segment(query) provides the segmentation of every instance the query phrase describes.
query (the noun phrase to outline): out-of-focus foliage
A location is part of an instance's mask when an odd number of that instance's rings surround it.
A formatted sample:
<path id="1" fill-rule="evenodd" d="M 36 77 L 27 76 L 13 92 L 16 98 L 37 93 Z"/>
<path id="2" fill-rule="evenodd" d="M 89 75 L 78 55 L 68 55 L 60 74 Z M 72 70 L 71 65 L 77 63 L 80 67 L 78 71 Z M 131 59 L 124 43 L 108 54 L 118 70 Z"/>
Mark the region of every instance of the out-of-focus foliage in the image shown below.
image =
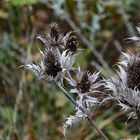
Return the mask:
<path id="1" fill-rule="evenodd" d="M 20 0 L 22 1 L 16 0 L 11 0 L 12 5 L 16 5 L 14 6 L 18 5 L 17 6 L 28 4 L 35 4 L 39 1 L 37 0 Z"/>
<path id="2" fill-rule="evenodd" d="M 103 58 L 111 70 L 119 57 L 121 51 L 135 51 L 136 47 L 131 45 L 129 46 L 125 43 L 124 38 L 132 36 L 136 33 L 134 28 L 140 21 L 140 4 L 139 0 L 1 0 L 0 3 L 0 139 L 3 140 L 8 138 L 9 136 L 11 140 L 18 140 L 22 139 L 27 140 L 60 140 L 64 139 L 62 131 L 62 125 L 68 115 L 73 113 L 73 107 L 58 89 L 55 85 L 51 85 L 48 83 L 40 82 L 29 72 L 18 67 L 21 65 L 33 61 L 39 61 L 40 56 L 37 50 L 42 49 L 43 44 L 35 39 L 37 33 L 43 33 L 48 32 L 48 24 L 53 21 L 57 21 L 65 32 L 75 29 L 76 33 L 80 32 L 79 39 L 80 48 L 84 49 L 78 56 L 76 63 L 80 65 L 83 69 L 87 69 L 93 72 L 95 70 L 101 70 L 104 76 L 109 76 L 108 70 L 103 66 L 101 61 L 95 55 L 92 49 L 96 49 Z M 129 139 L 134 139 L 137 133 L 136 120 L 129 120 L 126 125 L 127 116 L 116 107 L 109 105 L 105 108 L 101 108 L 98 110 L 93 110 L 93 115 L 95 119 L 97 126 L 102 129 L 111 140 Z M 95 130 L 89 127 L 91 125 L 85 121 L 71 128 L 67 134 L 67 139 L 88 140 L 102 139 Z M 92 48 L 89 48 L 81 37 L 85 37 L 92 46 Z"/>

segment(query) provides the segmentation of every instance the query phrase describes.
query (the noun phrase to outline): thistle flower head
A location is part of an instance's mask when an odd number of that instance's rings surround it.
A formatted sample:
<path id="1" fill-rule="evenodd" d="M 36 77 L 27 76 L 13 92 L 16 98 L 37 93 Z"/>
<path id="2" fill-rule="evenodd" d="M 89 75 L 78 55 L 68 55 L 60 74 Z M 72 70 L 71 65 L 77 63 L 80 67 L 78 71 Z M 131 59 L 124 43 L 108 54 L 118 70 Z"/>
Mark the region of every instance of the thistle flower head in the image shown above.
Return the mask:
<path id="1" fill-rule="evenodd" d="M 133 114 L 140 110 L 140 46 L 138 46 L 138 50 L 136 54 L 132 54 L 124 53 L 122 55 L 121 60 L 118 64 L 119 68 L 118 76 L 119 74 L 119 79 L 117 79 L 114 77 L 106 81 L 106 85 L 105 85 L 108 90 L 112 91 L 112 95 L 107 98 L 108 99 L 113 99 L 117 100 L 119 104 L 123 109 L 128 110 L 126 109 L 131 109 Z M 138 42 L 140 41 L 140 37 L 136 36 L 128 38 L 127 37 L 128 43 L 134 42 Z M 140 28 L 138 27 L 136 27 L 139 33 L 140 35 Z M 132 110 L 133 109 L 135 110 Z"/>
<path id="2" fill-rule="evenodd" d="M 63 37 L 62 32 L 61 34 L 61 30 L 58 24 L 54 22 L 50 24 L 50 32 L 47 34 L 41 34 L 36 37 L 38 39 L 39 39 L 45 44 L 49 47 L 60 47 L 62 43 Z"/>
<path id="3" fill-rule="evenodd" d="M 138 88 L 140 91 L 140 58 L 136 57 L 134 58 L 128 62 L 128 65 L 126 70 L 127 76 L 127 84 L 129 88 L 133 89 Z"/>
<path id="4" fill-rule="evenodd" d="M 53 22 L 50 24 L 50 34 L 51 38 L 55 40 L 57 43 L 60 33 L 61 35 L 61 30 L 59 25 L 57 23 Z"/>
<path id="5" fill-rule="evenodd" d="M 80 80 L 79 78 L 79 81 L 77 83 L 77 88 L 80 92 L 81 90 L 81 93 L 89 92 L 90 91 L 91 81 L 89 80 L 89 76 L 90 76 L 88 72 L 86 70 L 85 73 L 84 71 Z"/>
<path id="6" fill-rule="evenodd" d="M 70 79 L 67 78 L 67 79 L 69 83 L 73 88 L 70 92 L 72 93 L 76 93 L 81 94 L 91 92 L 97 90 L 98 90 L 99 87 L 102 86 L 102 83 L 98 80 L 99 76 L 99 72 L 94 72 L 96 73 L 91 74 L 87 71 L 81 71 L 80 68 L 78 68 L 76 76 L 76 80 Z"/>
<path id="7" fill-rule="evenodd" d="M 44 58 L 43 56 L 43 61 L 42 61 L 44 68 L 44 74 L 46 74 L 55 78 L 59 72 L 63 71 L 62 70 L 61 66 L 60 59 L 57 53 L 52 50 L 47 50 L 49 51 L 44 51 L 43 54 Z"/>
<path id="8" fill-rule="evenodd" d="M 119 77 L 119 79 L 113 77 L 108 80 L 106 80 L 106 82 L 105 86 L 108 90 L 112 91 L 112 94 L 107 98 L 109 99 L 113 99 L 117 100 L 119 105 L 125 110 L 131 109 L 131 110 L 135 112 L 134 110 L 136 109 L 139 110 L 140 108 L 140 90 L 139 86 L 140 82 L 140 58 L 136 55 L 132 54 L 128 54 L 124 53 L 123 54 L 122 58 L 118 65 L 119 69 L 118 73 Z"/>
<path id="9" fill-rule="evenodd" d="M 103 84 L 99 79 L 99 72 L 94 72 L 96 73 L 91 74 L 87 71 L 81 71 L 79 67 L 77 70 L 76 76 L 76 80 L 75 80 L 71 78 L 70 79 L 66 78 L 69 83 L 72 87 L 72 90 L 71 88 L 70 93 L 77 93 L 77 100 L 76 98 L 77 107 L 75 108 L 76 112 L 75 114 L 68 117 L 66 122 L 65 123 L 63 127 L 64 129 L 64 136 L 66 132 L 66 129 L 82 119 L 86 119 L 85 118 L 90 116 L 91 111 L 93 107 L 97 107 L 97 106 L 99 103 L 98 99 L 94 96 L 95 91 L 96 92 L 100 92 L 100 89 L 99 89 Z M 81 109 L 82 107 L 82 111 Z"/>
<path id="10" fill-rule="evenodd" d="M 77 51 L 78 41 L 77 42 L 77 38 L 74 34 L 73 36 L 73 32 L 68 32 L 70 33 L 67 33 L 65 37 L 64 36 L 63 40 L 65 47 L 65 49 L 71 51 L 69 52 L 73 52 L 73 53 Z"/>
<path id="11" fill-rule="evenodd" d="M 76 102 L 78 106 L 75 108 L 76 111 L 74 115 L 70 115 L 67 119 L 67 120 L 63 126 L 64 130 L 63 128 L 64 137 L 65 136 L 67 128 L 71 127 L 72 125 L 80 121 L 81 120 L 86 118 L 90 116 L 90 113 L 93 107 L 97 106 L 98 102 L 97 98 L 83 94 L 79 94 L 79 96 L 77 98 Z M 82 111 L 81 109 L 82 107 Z"/>
<path id="12" fill-rule="evenodd" d="M 65 50 L 62 54 L 55 49 L 51 48 L 53 49 L 47 49 L 43 51 L 40 51 L 40 52 L 42 55 L 42 59 L 40 63 L 38 65 L 34 64 L 29 64 L 25 65 L 25 68 L 29 69 L 36 77 L 37 75 L 37 78 L 41 80 L 45 80 L 49 81 L 56 80 L 59 78 L 63 77 L 66 71 L 70 71 L 68 70 L 72 69 L 73 62 L 72 57 L 70 57 L 67 53 L 66 55 Z M 69 59 L 69 64 L 68 62 Z"/>

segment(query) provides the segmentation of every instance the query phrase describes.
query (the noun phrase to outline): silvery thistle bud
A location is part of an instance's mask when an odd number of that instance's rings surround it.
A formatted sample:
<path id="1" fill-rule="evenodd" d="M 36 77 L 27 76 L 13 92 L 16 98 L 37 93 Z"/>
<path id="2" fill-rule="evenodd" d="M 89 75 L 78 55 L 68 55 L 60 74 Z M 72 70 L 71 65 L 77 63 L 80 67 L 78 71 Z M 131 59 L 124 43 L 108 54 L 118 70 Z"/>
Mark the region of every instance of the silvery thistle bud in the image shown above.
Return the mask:
<path id="1" fill-rule="evenodd" d="M 67 77 L 67 79 L 69 83 L 73 88 L 70 91 L 70 93 L 84 94 L 90 92 L 91 92 L 99 88 L 102 84 L 100 81 L 98 81 L 99 76 L 100 72 L 96 72 L 92 74 L 89 73 L 91 72 L 85 71 L 81 71 L 79 67 L 76 73 L 76 80 L 72 79 L 68 79 Z"/>
<path id="2" fill-rule="evenodd" d="M 63 77 L 67 71 L 71 70 L 74 62 L 72 59 L 72 58 L 68 53 L 67 55 L 65 50 L 61 55 L 56 49 L 50 48 L 52 49 L 45 49 L 44 51 L 40 51 L 41 55 L 42 55 L 42 59 L 40 63 L 38 65 L 31 63 L 33 64 L 30 64 L 24 65 L 25 68 L 29 70 L 40 80 L 45 80 L 50 81 L 55 80 L 55 81 Z"/>
<path id="3" fill-rule="evenodd" d="M 41 34 L 36 37 L 36 38 L 41 40 L 43 43 L 47 45 L 47 47 L 60 47 L 62 43 L 63 39 L 63 33 L 62 35 L 60 27 L 57 23 L 53 22 L 50 24 L 50 32 L 47 34 Z"/>
<path id="4" fill-rule="evenodd" d="M 74 33 L 72 32 L 67 33 L 64 37 L 63 40 L 63 42 L 66 50 L 68 50 L 70 52 L 75 53 L 76 52 L 78 48 L 77 49 L 78 43 L 78 41 L 76 36 L 72 34 Z"/>
<path id="5" fill-rule="evenodd" d="M 138 54 L 133 54 L 123 53 L 122 56 L 121 61 L 118 63 L 119 71 L 118 70 L 119 79 L 113 77 L 106 81 L 105 87 L 109 90 L 113 92 L 112 93 L 107 99 L 112 99 L 117 100 L 119 105 L 125 110 L 129 110 L 128 109 L 132 111 L 130 114 L 134 116 L 137 116 L 138 120 L 139 126 L 140 127 L 140 106 L 140 54 L 139 49 L 137 53 Z M 131 38 L 128 39 L 134 41 L 138 41 L 139 39 L 139 37 L 133 37 Z M 139 29 L 138 31 L 140 31 Z"/>
<path id="6" fill-rule="evenodd" d="M 140 81 L 140 58 L 136 56 L 126 55 L 125 53 L 125 56 L 129 56 L 129 57 L 125 59 L 125 63 L 124 64 L 124 60 L 118 64 L 119 69 L 118 73 L 119 77 L 119 79 L 112 77 L 108 80 L 106 80 L 106 82 L 105 86 L 108 90 L 112 91 L 111 95 L 106 99 L 109 99 L 116 100 L 118 103 L 125 111 L 129 110 L 132 112 L 128 115 L 132 115 L 128 117 L 130 117 L 134 116 L 135 117 L 137 112 L 139 112 L 140 108 L 140 87 L 139 89 Z"/>
<path id="7" fill-rule="evenodd" d="M 100 82 L 98 78 L 99 78 L 99 72 L 91 74 L 87 71 L 81 71 L 79 67 L 76 76 L 77 77 L 76 80 L 69 78 L 71 79 L 66 78 L 68 82 L 72 87 L 72 90 L 71 88 L 70 93 L 74 93 L 78 95 L 77 96 L 76 102 L 78 106 L 75 108 L 76 112 L 75 115 L 72 115 L 68 117 L 66 122 L 65 123 L 63 127 L 64 129 L 64 136 L 66 132 L 66 129 L 82 119 L 86 119 L 85 118 L 90 116 L 91 109 L 95 106 L 97 106 L 98 102 L 97 98 L 93 96 L 95 92 L 100 92 L 99 88 L 103 85 L 102 82 Z M 81 107 L 84 111 L 84 112 L 80 109 Z"/>

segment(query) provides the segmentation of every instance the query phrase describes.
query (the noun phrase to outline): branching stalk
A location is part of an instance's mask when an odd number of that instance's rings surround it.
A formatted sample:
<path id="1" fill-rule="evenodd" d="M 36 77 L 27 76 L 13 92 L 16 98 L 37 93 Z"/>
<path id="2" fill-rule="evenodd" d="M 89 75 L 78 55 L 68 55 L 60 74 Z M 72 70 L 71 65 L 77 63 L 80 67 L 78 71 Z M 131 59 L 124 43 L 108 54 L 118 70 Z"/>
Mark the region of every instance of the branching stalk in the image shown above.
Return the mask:
<path id="1" fill-rule="evenodd" d="M 68 93 L 61 85 L 59 82 L 56 82 L 56 85 L 62 90 L 64 94 L 75 106 L 79 107 L 80 111 L 81 110 L 84 114 L 85 112 L 83 108 L 78 106 L 76 102 Z M 103 140 L 109 140 L 105 134 L 97 127 L 92 117 L 88 116 L 90 117 L 87 117 L 87 119 L 92 126 L 92 127 L 96 129 L 99 134 L 105 139 Z"/>

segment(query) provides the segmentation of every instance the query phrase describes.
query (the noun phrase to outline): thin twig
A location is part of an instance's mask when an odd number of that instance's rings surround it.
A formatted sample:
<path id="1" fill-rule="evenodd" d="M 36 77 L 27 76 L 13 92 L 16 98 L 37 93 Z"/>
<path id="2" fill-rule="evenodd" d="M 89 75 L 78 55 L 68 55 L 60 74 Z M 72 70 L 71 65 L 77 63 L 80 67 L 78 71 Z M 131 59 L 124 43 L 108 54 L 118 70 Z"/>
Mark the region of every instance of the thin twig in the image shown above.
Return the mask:
<path id="1" fill-rule="evenodd" d="M 21 101 L 23 92 L 22 91 L 24 80 L 25 71 L 23 70 L 21 77 L 21 79 L 19 85 L 19 90 L 18 95 L 16 99 L 16 102 L 13 114 L 13 121 L 8 134 L 7 136 L 7 140 L 10 140 L 11 138 L 10 139 L 11 135 L 15 129 L 16 125 L 17 118 L 17 114 L 20 102 Z"/>
<path id="2" fill-rule="evenodd" d="M 93 117 L 91 120 L 90 117 L 87 118 L 87 119 L 90 123 L 97 131 L 105 140 L 109 140 L 103 132 L 98 128 L 93 120 Z"/>
<path id="3" fill-rule="evenodd" d="M 77 104 L 76 102 L 68 93 L 60 84 L 61 83 L 56 82 L 56 84 L 63 92 L 68 99 L 76 106 L 77 106 Z M 78 106 L 83 112 L 85 111 L 80 107 Z"/>
<path id="4" fill-rule="evenodd" d="M 21 78 L 19 84 L 19 89 L 18 94 L 16 98 L 16 101 L 13 114 L 13 121 L 8 134 L 7 136 L 7 140 L 8 140 L 12 139 L 10 138 L 15 129 L 17 121 L 17 115 L 19 107 L 19 105 L 23 97 L 23 90 L 22 92 L 23 87 L 25 74 L 25 70 L 23 70 L 21 76 Z M 27 53 L 26 51 L 27 55 L 27 58 L 25 60 L 25 64 L 29 61 L 30 57 L 30 53 L 33 39 L 35 34 L 35 28 L 32 32 L 31 36 L 30 40 L 31 39 L 27 49 Z"/>
<path id="5" fill-rule="evenodd" d="M 136 112 L 138 124 L 139 134 L 140 132 L 140 110 L 136 109 Z"/>
<path id="6" fill-rule="evenodd" d="M 101 129 L 108 125 L 109 124 L 110 124 L 115 120 L 121 116 L 124 115 L 125 112 L 121 110 L 122 111 L 120 111 L 114 115 L 113 115 L 107 119 L 102 122 L 98 127 Z"/>
<path id="7" fill-rule="evenodd" d="M 60 84 L 61 83 L 56 82 L 57 86 L 62 90 L 64 94 L 75 106 L 79 107 L 80 110 L 84 113 L 85 112 L 83 108 L 78 106 L 76 102 L 68 93 Z M 87 117 L 87 119 L 93 127 L 94 128 L 95 128 L 100 135 L 106 140 L 109 140 L 105 135 L 96 125 L 92 117 Z"/>

